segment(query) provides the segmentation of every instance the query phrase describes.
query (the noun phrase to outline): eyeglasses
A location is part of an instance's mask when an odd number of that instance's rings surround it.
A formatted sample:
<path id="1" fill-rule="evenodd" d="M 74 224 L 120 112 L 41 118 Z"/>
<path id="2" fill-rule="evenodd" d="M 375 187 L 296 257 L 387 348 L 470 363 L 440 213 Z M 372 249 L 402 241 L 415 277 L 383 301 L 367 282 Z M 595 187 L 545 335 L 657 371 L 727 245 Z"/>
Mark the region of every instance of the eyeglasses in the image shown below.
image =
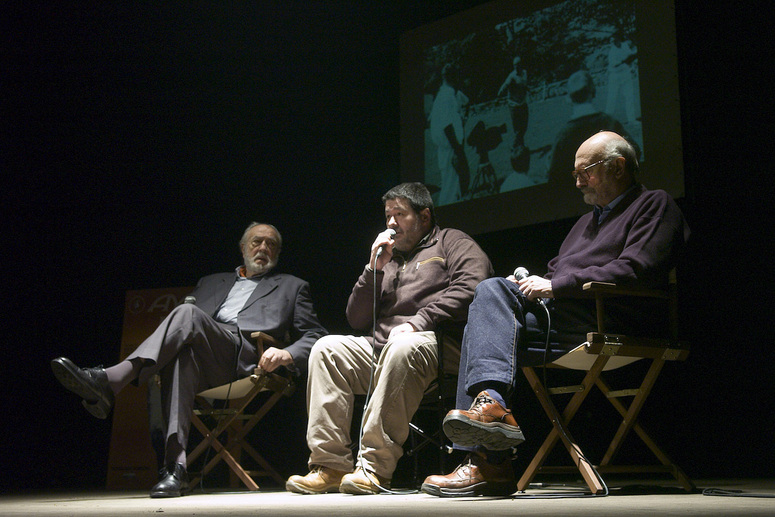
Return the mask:
<path id="1" fill-rule="evenodd" d="M 580 169 L 573 170 L 571 173 L 575 181 L 580 175 L 584 181 L 588 180 L 590 176 L 588 169 L 596 166 L 608 160 L 606 158 L 599 161 L 584 167 Z"/>

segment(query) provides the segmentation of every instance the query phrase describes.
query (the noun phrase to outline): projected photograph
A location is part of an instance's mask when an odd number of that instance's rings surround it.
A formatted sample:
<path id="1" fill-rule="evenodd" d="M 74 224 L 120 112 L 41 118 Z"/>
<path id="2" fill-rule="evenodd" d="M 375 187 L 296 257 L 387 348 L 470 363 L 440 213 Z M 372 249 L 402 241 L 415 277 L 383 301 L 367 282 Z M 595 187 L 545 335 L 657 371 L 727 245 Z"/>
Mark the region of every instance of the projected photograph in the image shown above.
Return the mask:
<path id="1" fill-rule="evenodd" d="M 635 10 L 630 2 L 611 0 L 569 0 L 525 15 L 505 20 L 421 49 L 423 107 L 425 118 L 424 143 L 424 183 L 431 188 L 437 207 L 545 184 L 572 186 L 571 176 L 576 148 L 590 135 L 601 130 L 613 130 L 630 139 L 644 160 Z"/>

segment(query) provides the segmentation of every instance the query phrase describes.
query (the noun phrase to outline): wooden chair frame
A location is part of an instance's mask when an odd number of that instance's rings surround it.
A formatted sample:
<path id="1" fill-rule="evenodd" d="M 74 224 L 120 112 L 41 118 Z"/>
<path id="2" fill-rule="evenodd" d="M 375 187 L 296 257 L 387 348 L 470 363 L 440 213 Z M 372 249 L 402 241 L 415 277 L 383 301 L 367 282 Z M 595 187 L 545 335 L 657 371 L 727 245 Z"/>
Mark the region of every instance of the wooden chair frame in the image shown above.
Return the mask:
<path id="1" fill-rule="evenodd" d="M 687 346 L 677 343 L 677 299 L 675 275 L 672 271 L 668 291 L 624 289 L 610 283 L 592 282 L 583 285 L 584 290 L 595 294 L 598 331 L 588 333 L 586 342 L 573 351 L 546 367 L 564 367 L 557 364 L 564 363 L 566 368 L 586 370 L 586 374 L 579 385 L 547 389 L 533 367 L 523 367 L 522 370 L 552 424 L 552 429 L 518 482 L 518 490 L 524 491 L 538 473 L 580 473 L 592 493 L 599 494 L 606 490 L 600 475 L 607 473 L 669 473 L 686 491 L 695 491 L 695 485 L 655 442 L 638 421 L 638 416 L 666 361 L 685 360 L 689 351 Z M 605 310 L 605 299 L 613 296 L 640 296 L 665 300 L 668 305 L 670 322 L 669 338 L 662 339 L 635 337 L 606 333 L 604 328 Z M 586 461 L 581 448 L 568 430 L 568 426 L 594 385 L 598 388 L 621 416 L 622 420 L 600 463 L 594 467 Z M 638 360 L 650 360 L 650 365 L 639 386 L 633 389 L 612 390 L 602 376 L 604 370 L 612 370 Z M 629 434 L 633 429 L 660 463 L 652 465 L 613 465 L 612 460 Z M 544 466 L 544 462 L 559 440 L 562 442 L 572 459 L 573 466 Z M 561 413 L 552 402 L 552 395 L 571 393 L 571 397 Z M 621 401 L 621 397 L 634 397 L 628 406 Z"/>
<path id="2" fill-rule="evenodd" d="M 283 396 L 288 396 L 295 390 L 292 378 L 274 373 L 268 373 L 257 367 L 251 376 L 197 394 L 198 407 L 192 416 L 192 424 L 202 433 L 203 439 L 193 451 L 188 454 L 188 461 L 191 465 L 207 448 L 212 446 L 216 453 L 191 480 L 192 487 L 220 461 L 224 461 L 228 466 L 232 475 L 232 487 L 237 483 L 235 476 L 251 491 L 259 490 L 259 486 L 253 478 L 258 477 L 270 477 L 281 484 L 286 480 L 246 441 L 247 435 L 279 400 Z M 250 335 L 256 340 L 258 357 L 262 356 L 264 345 L 283 346 L 274 337 L 262 332 L 256 332 Z M 273 391 L 272 395 L 256 410 L 249 412 L 248 408 L 258 394 L 263 391 Z M 243 450 L 261 467 L 261 470 L 247 470 L 240 464 Z M 227 408 L 219 409 L 215 408 L 210 400 L 228 400 Z M 217 424 L 213 429 L 207 427 L 201 417 L 212 417 Z M 225 445 L 221 443 L 220 436 L 227 431 Z"/>

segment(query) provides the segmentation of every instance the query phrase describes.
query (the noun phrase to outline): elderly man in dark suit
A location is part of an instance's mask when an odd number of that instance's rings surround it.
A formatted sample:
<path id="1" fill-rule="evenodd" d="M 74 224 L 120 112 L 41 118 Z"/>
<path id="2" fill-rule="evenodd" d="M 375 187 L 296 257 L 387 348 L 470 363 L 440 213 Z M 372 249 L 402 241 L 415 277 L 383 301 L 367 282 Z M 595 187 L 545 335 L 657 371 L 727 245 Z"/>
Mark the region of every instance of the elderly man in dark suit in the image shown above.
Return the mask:
<path id="1" fill-rule="evenodd" d="M 273 225 L 252 222 L 239 243 L 245 263 L 233 272 L 215 274 L 202 278 L 186 304 L 176 307 L 150 336 L 123 361 L 109 368 L 80 368 L 63 356 L 52 361 L 52 368 L 57 379 L 68 389 L 81 397 L 83 406 L 97 418 L 106 418 L 113 404 L 115 394 L 131 382 L 142 383 L 158 373 L 161 379 L 162 406 L 167 427 L 165 454 L 166 473 L 151 491 L 151 497 L 173 497 L 181 495 L 188 489 L 186 478 L 186 449 L 195 394 L 200 391 L 250 375 L 257 366 L 269 372 L 282 367 L 297 375 L 305 374 L 311 346 L 327 332 L 318 321 L 312 302 L 308 283 L 292 275 L 273 273 L 282 245 L 281 235 Z M 259 359 L 250 333 L 260 330 L 290 344 L 283 348 L 269 347 Z"/>

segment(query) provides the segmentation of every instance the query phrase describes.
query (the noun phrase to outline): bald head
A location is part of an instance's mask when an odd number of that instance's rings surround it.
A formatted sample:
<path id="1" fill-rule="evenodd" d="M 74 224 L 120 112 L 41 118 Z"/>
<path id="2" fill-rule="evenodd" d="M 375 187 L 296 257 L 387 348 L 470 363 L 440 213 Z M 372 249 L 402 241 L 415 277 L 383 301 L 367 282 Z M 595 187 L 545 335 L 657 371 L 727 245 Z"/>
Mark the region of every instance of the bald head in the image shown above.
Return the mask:
<path id="1" fill-rule="evenodd" d="M 578 157 L 580 153 L 595 153 L 598 159 L 612 159 L 620 157 L 624 159 L 624 166 L 627 172 L 631 175 L 633 180 L 639 168 L 636 151 L 632 145 L 623 137 L 615 132 L 607 131 L 602 131 L 597 133 L 585 141 L 579 148 L 576 156 Z"/>
<path id="2" fill-rule="evenodd" d="M 575 162 L 575 170 L 586 170 L 586 174 L 577 174 L 576 185 L 583 193 L 585 202 L 592 205 L 604 206 L 612 201 L 630 187 L 635 181 L 635 175 L 639 167 L 635 151 L 631 144 L 616 132 L 604 131 L 594 135 L 581 144 L 576 153 Z"/>

